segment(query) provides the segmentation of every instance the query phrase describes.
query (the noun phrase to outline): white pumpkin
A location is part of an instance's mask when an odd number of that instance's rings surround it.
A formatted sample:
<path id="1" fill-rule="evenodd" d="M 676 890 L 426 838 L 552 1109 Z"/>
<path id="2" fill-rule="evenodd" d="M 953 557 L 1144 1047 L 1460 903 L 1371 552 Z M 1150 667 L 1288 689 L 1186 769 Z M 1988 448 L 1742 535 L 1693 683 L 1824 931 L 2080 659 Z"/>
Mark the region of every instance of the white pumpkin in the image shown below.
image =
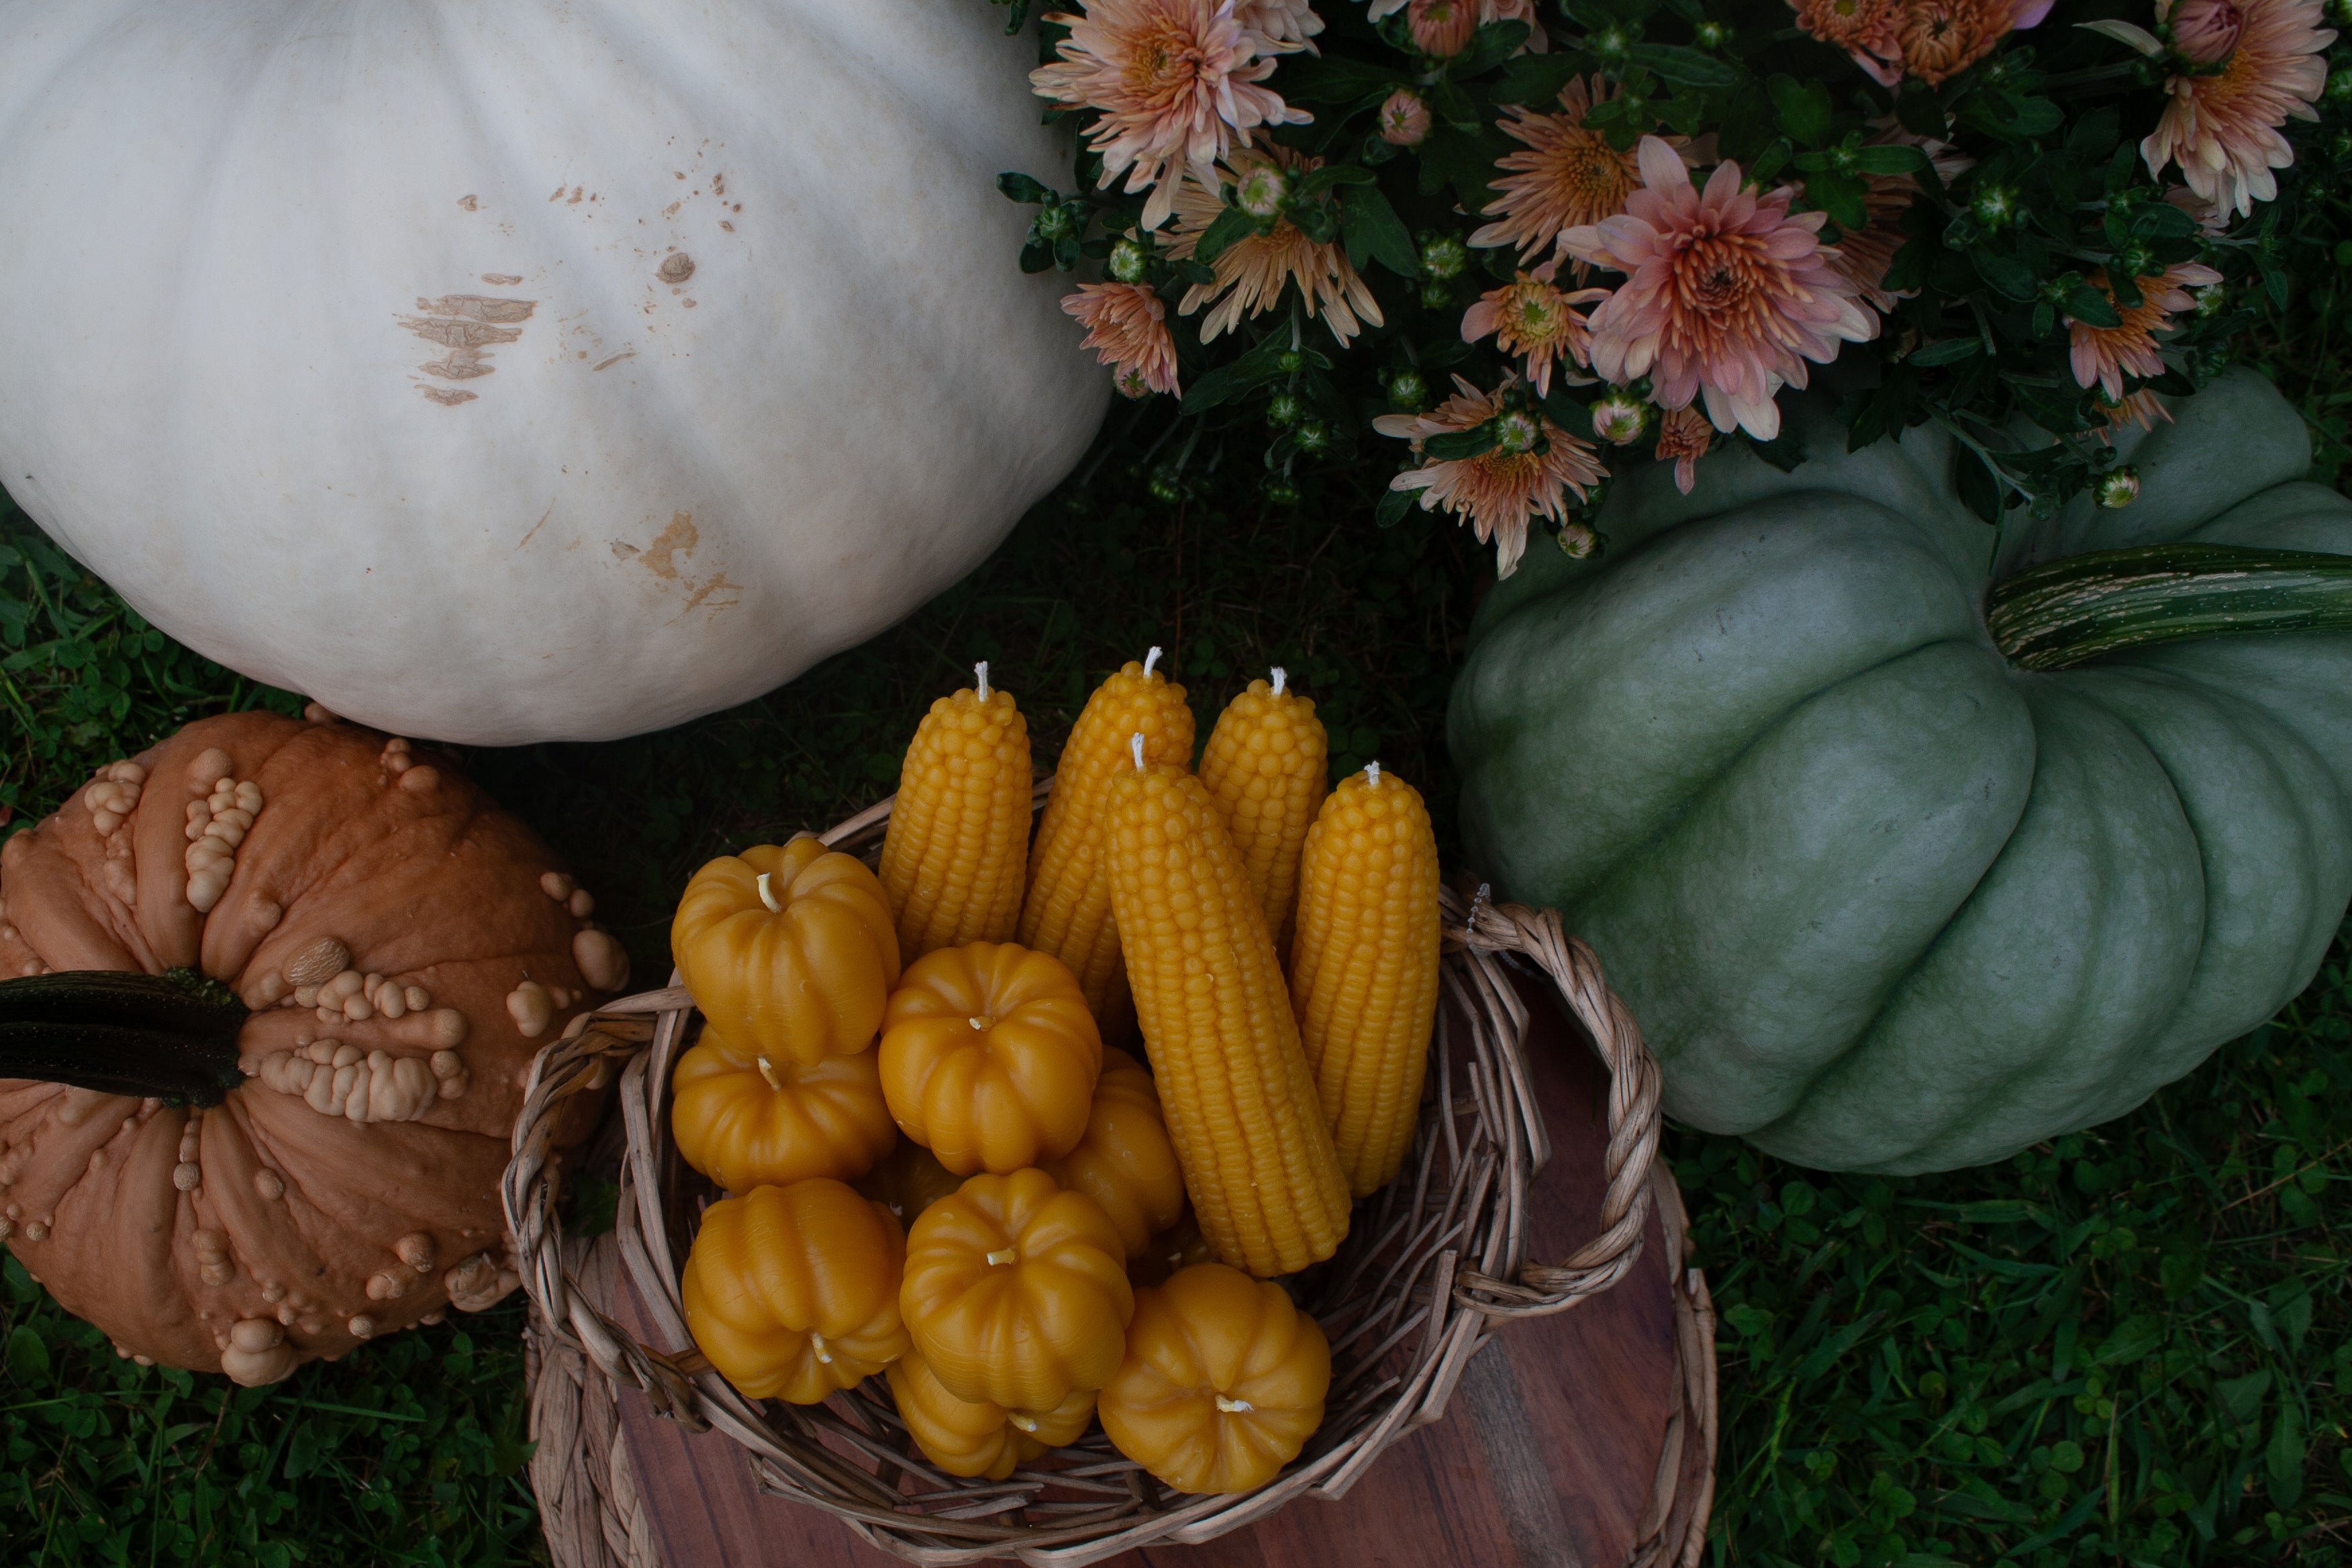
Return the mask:
<path id="1" fill-rule="evenodd" d="M 995 174 L 1065 163 L 1024 83 L 1034 40 L 1003 37 L 1001 7 L 962 0 L 4 0 L 0 27 L 0 479 L 40 525 L 161 627 L 222 662 L 388 731 L 482 744 L 610 737 L 659 727 L 752 697 L 888 625 L 973 567 L 1084 451 L 1109 385 L 1057 307 L 1058 280 L 1013 267 L 1027 213 L 994 192 Z"/>

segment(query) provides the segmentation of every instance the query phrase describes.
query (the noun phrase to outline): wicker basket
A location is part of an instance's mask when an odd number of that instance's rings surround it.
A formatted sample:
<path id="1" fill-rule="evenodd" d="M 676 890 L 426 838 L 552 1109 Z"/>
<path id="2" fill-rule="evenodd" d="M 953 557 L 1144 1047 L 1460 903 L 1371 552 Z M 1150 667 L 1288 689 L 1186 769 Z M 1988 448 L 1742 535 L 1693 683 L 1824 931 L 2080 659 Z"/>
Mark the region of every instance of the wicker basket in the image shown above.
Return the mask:
<path id="1" fill-rule="evenodd" d="M 998 1481 L 946 1476 L 916 1450 L 878 1379 L 814 1407 L 746 1399 L 709 1368 L 686 1331 L 678 1283 L 701 1206 L 717 1193 L 678 1158 L 669 1132 L 667 1086 L 698 1015 L 676 984 L 584 1016 L 533 1064 L 502 1195 L 533 1318 L 535 1481 L 560 1568 L 655 1562 L 613 1415 L 616 1384 L 639 1389 L 659 1413 L 697 1430 L 715 1427 L 743 1447 L 761 1489 L 827 1510 L 873 1544 L 917 1564 L 949 1565 L 1000 1557 L 1069 1568 L 1161 1542 L 1205 1542 L 1307 1495 L 1341 1497 L 1391 1442 L 1443 1414 L 1470 1357 L 1509 1319 L 1563 1310 L 1618 1282 L 1636 1260 L 1655 1191 L 1678 1252 L 1682 1225 L 1671 1178 L 1652 1179 L 1659 1131 L 1657 1068 L 1588 948 L 1562 932 L 1556 914 L 1488 903 L 1482 890 L 1467 902 L 1446 892 L 1443 996 L 1415 1155 L 1393 1184 L 1358 1205 L 1349 1236 L 1335 1258 L 1292 1279 L 1293 1292 L 1325 1325 L 1334 1356 L 1327 1417 L 1297 1461 L 1269 1484 L 1244 1494 L 1173 1495 L 1110 1447 L 1099 1429 Z M 1528 1185 L 1550 1154 L 1523 1055 L 1528 1015 L 1504 972 L 1507 954 L 1544 973 L 1590 1035 L 1610 1076 L 1601 1233 L 1558 1265 L 1524 1257 Z M 1686 1485 L 1692 1442 L 1714 1452 L 1713 1362 L 1703 1284 L 1695 1272 L 1675 1291 L 1682 1393 L 1644 1525 L 1647 1562 L 1688 1562 L 1704 1537 L 1708 1487 Z M 616 1071 L 625 1142 L 615 1231 L 592 1249 L 562 1237 L 550 1148 L 566 1100 L 607 1085 Z M 613 1322 L 610 1274 L 625 1267 L 668 1352 L 639 1342 Z M 875 858 L 892 803 L 887 800 L 821 836 L 828 846 Z"/>

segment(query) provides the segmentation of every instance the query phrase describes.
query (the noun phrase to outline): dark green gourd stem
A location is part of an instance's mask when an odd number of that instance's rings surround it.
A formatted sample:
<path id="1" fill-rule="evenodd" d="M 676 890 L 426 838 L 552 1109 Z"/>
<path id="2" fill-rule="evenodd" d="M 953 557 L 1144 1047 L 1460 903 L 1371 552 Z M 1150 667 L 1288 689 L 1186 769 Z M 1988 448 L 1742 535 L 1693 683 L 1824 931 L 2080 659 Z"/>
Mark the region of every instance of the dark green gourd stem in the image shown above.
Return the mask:
<path id="1" fill-rule="evenodd" d="M 2019 574 L 1992 587 L 1986 619 L 1996 644 L 2013 664 L 2033 671 L 2063 668 L 2106 654 L 2187 638 L 2352 629 L 2352 556 L 2210 543 L 2175 543 L 2135 547 L 2066 557 Z"/>
<path id="2" fill-rule="evenodd" d="M 67 971 L 0 982 L 0 1078 L 36 1079 L 181 1104 L 214 1106 L 239 1081 L 237 1036 L 248 1011 L 226 987 L 186 968 L 159 975 L 108 971 Z"/>

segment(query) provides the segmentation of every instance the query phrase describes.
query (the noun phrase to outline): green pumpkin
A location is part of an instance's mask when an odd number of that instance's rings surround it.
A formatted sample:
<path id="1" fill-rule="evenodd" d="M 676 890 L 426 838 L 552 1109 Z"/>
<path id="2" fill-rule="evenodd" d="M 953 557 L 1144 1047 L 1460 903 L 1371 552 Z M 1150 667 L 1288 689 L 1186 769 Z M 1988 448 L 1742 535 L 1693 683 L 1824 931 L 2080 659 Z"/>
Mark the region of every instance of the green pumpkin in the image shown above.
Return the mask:
<path id="1" fill-rule="evenodd" d="M 1510 898 L 1556 907 L 1595 948 L 1664 1067 L 1669 1113 L 1813 1166 L 1905 1173 L 1984 1163 L 2126 1111 L 2274 1012 L 2313 976 L 2352 896 L 2352 631 L 2326 629 L 2159 640 L 2054 670 L 2023 668 L 2003 646 L 2055 664 L 2092 647 L 2249 625 L 2343 626 L 2347 563 L 2277 552 L 2352 555 L 2352 502 L 2304 479 L 2311 454 L 2302 421 L 2265 380 L 2236 371 L 2174 407 L 2178 422 L 2117 437 L 2144 486 L 2134 504 L 2105 510 L 2084 498 L 2038 523 L 2021 507 L 1990 529 L 1958 500 L 1951 439 L 1929 426 L 1849 455 L 1834 416 L 1818 400 L 1790 410 L 1810 459 L 1784 474 L 1739 447 L 1702 461 L 1689 497 L 1654 463 L 1620 481 L 1602 511 L 1605 558 L 1577 562 L 1540 542 L 1482 606 L 1448 720 L 1471 860 Z M 1996 640 L 1986 620 L 1989 592 L 2011 612 L 2072 595 L 2071 609 Z M 2248 562 L 2301 572 L 2337 609 L 2315 614 Z M 2101 621 L 2139 629 L 2097 643 Z"/>

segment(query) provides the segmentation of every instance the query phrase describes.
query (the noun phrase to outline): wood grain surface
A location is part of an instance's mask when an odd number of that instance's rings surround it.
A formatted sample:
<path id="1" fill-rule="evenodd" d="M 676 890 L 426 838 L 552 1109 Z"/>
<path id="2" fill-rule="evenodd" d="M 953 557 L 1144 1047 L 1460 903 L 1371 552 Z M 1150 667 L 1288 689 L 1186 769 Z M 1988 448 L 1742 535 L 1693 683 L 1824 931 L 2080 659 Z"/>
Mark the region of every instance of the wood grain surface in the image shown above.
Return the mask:
<path id="1" fill-rule="evenodd" d="M 1440 1563 L 1496 1568 L 1620 1568 L 1637 1538 L 1678 1394 L 1672 1289 L 1659 1220 L 1654 1211 L 1637 1266 L 1615 1289 L 1565 1313 L 1507 1324 L 1471 1362 L 1444 1421 L 1422 1427 L 1385 1453 L 1343 1500 L 1297 1500 L 1272 1517 L 1201 1546 L 1155 1546 L 1110 1560 L 1118 1568 L 1428 1568 Z M 641 1395 L 625 1390 L 619 1402 L 630 1460 L 667 1568 L 891 1568 L 898 1560 L 859 1541 L 847 1526 L 814 1509 L 758 1492 L 740 1448 L 717 1434 L 692 1435 L 653 1414 Z M 1545 994 L 1522 984 L 1536 1016 L 1528 1038 L 1536 1084 L 1556 1152 L 1533 1188 L 1530 1257 L 1561 1258 L 1597 1232 L 1606 1124 L 1598 1062 Z M 646 1343 L 657 1343 L 623 1269 L 616 1316 Z"/>

